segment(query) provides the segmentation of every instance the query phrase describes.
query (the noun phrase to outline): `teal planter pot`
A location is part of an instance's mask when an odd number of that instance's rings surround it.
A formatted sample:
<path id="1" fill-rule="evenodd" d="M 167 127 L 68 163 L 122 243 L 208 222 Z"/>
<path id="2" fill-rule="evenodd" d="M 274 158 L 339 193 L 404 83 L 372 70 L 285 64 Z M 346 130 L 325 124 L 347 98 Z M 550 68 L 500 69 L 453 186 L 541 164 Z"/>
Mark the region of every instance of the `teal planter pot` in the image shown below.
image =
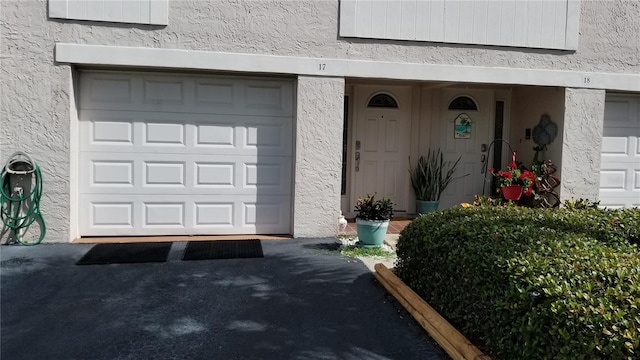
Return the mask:
<path id="1" fill-rule="evenodd" d="M 361 246 L 366 247 L 380 247 L 382 244 L 386 235 L 389 223 L 389 220 L 368 220 L 356 219 L 357 231 L 358 239 Z"/>
<path id="2" fill-rule="evenodd" d="M 425 214 L 436 211 L 438 207 L 439 203 L 439 201 L 428 201 L 416 200 L 416 211 L 418 215 L 423 214 Z"/>

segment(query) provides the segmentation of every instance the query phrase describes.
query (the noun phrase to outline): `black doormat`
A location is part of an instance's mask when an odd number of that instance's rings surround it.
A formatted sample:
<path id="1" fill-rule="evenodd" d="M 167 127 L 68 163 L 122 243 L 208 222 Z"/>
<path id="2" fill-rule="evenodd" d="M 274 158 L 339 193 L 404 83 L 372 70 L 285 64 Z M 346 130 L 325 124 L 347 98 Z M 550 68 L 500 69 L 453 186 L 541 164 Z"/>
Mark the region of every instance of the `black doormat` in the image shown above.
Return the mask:
<path id="1" fill-rule="evenodd" d="M 255 239 L 249 240 L 230 240 L 208 241 L 200 241 L 188 242 L 186 249 L 181 260 L 198 260 L 221 259 L 248 258 L 259 258 L 264 257 L 260 240 Z"/>
<path id="2" fill-rule="evenodd" d="M 115 264 L 130 263 L 165 262 L 171 248 L 172 242 L 156 242 L 154 243 L 144 242 L 142 243 L 124 243 L 98 244 L 92 247 L 76 264 L 81 265 Z"/>

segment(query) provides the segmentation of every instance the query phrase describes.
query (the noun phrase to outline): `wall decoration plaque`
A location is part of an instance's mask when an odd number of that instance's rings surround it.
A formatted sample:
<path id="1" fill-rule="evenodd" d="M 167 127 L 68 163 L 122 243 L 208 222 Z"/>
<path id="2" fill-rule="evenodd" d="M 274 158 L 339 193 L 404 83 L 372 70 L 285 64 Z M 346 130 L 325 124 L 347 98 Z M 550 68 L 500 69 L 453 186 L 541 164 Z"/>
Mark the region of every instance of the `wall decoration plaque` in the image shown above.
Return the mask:
<path id="1" fill-rule="evenodd" d="M 456 118 L 454 122 L 454 138 L 459 139 L 466 139 L 471 138 L 472 124 L 471 119 L 466 113 L 460 113 Z"/>

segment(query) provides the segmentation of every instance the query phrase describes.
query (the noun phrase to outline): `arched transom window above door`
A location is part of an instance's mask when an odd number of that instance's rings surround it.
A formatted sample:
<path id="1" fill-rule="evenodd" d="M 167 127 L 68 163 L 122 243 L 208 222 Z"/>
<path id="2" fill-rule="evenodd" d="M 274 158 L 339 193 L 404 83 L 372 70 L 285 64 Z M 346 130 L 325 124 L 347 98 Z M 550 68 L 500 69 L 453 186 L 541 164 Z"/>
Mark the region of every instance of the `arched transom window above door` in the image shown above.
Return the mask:
<path id="1" fill-rule="evenodd" d="M 455 98 L 449 103 L 448 110 L 478 110 L 478 107 L 476 103 L 471 97 L 462 95 L 463 96 L 458 96 Z"/>
<path id="2" fill-rule="evenodd" d="M 397 109 L 398 105 L 397 101 L 390 95 L 385 93 L 380 93 L 371 97 L 367 104 L 367 108 L 390 108 Z"/>

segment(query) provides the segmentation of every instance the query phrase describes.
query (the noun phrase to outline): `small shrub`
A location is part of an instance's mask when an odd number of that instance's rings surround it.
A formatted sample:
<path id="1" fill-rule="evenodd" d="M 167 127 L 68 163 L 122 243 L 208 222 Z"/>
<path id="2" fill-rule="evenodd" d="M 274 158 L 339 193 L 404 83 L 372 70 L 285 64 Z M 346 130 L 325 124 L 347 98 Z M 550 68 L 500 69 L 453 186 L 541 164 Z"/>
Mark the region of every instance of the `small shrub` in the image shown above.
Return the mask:
<path id="1" fill-rule="evenodd" d="M 640 233 L 640 210 L 607 210 L 592 208 L 547 210 L 516 207 L 480 207 L 453 208 L 424 216 L 413 221 L 402 232 L 398 243 L 396 273 L 410 286 L 474 342 L 481 344 L 497 359 L 636 359 L 640 356 L 640 255 L 637 245 Z"/>
<path id="2" fill-rule="evenodd" d="M 564 208 L 572 210 L 576 210 L 592 208 L 598 208 L 600 203 L 600 201 L 595 201 L 595 202 L 588 199 L 584 199 L 582 198 L 576 199 L 572 198 L 571 200 L 565 200 L 563 204 L 562 204 Z"/>
<path id="3" fill-rule="evenodd" d="M 483 196 L 476 195 L 473 204 L 475 206 L 500 206 L 505 204 L 505 202 L 502 198 L 503 197 L 494 197 L 494 198 L 487 196 L 481 195 Z M 509 204 L 508 201 L 506 204 Z"/>

